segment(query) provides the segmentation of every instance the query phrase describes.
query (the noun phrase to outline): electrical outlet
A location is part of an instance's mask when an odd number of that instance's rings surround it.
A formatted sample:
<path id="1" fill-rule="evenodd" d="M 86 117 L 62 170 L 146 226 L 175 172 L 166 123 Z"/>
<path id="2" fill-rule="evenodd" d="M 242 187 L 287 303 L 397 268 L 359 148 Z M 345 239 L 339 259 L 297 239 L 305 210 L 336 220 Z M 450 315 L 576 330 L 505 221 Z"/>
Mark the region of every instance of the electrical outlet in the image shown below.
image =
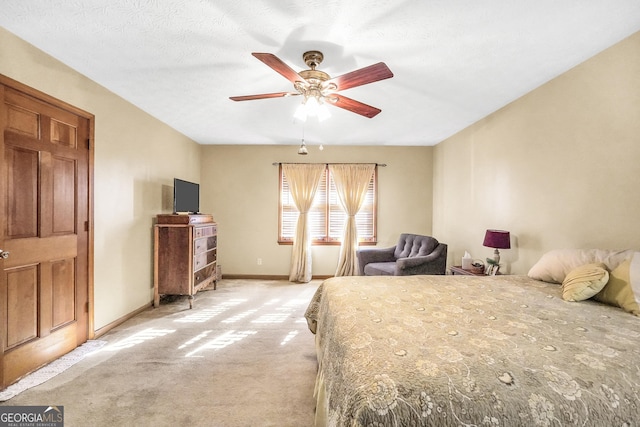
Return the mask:
<path id="1" fill-rule="evenodd" d="M 257 258 L 257 265 L 262 265 L 262 258 Z"/>

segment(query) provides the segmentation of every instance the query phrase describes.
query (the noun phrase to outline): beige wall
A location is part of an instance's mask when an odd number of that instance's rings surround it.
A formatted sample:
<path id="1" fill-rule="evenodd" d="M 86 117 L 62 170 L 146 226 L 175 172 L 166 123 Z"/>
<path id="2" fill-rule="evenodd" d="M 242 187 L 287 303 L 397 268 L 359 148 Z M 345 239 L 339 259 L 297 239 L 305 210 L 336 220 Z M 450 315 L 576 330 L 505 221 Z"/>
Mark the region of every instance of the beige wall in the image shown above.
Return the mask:
<path id="1" fill-rule="evenodd" d="M 460 258 L 467 249 L 475 259 L 491 256 L 493 250 L 481 246 L 486 228 L 507 229 L 512 233 L 512 249 L 501 251 L 506 270 L 525 274 L 544 252 L 556 248 L 640 248 L 640 188 L 640 32 L 592 58 L 436 146 L 434 154 L 434 233 L 450 244 L 449 263 L 460 264 Z"/>
<path id="2" fill-rule="evenodd" d="M 393 246 L 401 232 L 431 233 L 432 191 L 432 147 L 342 147 L 328 146 L 321 152 L 317 146 L 309 146 L 310 155 L 304 157 L 297 155 L 297 146 L 204 146 L 201 166 L 202 210 L 211 213 L 219 224 L 218 258 L 224 274 L 288 275 L 291 255 L 291 246 L 277 244 L 278 226 L 277 222 L 278 204 L 278 167 L 271 164 L 281 162 L 364 162 L 387 163 L 386 167 L 379 167 L 378 233 L 379 247 Z M 313 246 L 313 275 L 331 275 L 335 273 L 339 251 L 339 246 Z M 257 258 L 262 258 L 262 265 L 257 265 Z"/>
<path id="3" fill-rule="evenodd" d="M 197 181 L 200 176 L 200 146 L 102 87 L 0 28 L 0 73 L 91 113 L 95 115 L 95 275 L 95 325 L 97 329 L 149 303 L 152 297 L 152 220 L 157 213 L 172 211 L 167 200 L 167 193 L 171 191 L 174 176 Z"/>

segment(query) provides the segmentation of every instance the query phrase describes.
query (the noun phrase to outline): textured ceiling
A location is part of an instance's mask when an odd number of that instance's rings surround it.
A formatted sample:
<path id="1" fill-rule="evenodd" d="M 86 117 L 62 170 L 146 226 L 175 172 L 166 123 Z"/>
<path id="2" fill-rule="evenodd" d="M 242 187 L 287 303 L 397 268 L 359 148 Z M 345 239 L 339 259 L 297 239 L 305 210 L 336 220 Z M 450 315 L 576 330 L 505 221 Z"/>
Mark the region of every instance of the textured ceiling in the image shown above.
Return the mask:
<path id="1" fill-rule="evenodd" d="M 298 144 L 304 131 L 307 144 L 374 145 L 433 145 L 455 133 L 628 36 L 640 30 L 640 0 L 348 0 L 250 0 L 108 0 L 3 0 L 0 15 L 1 26 L 85 75 L 201 144 Z M 382 61 L 395 73 L 393 78 L 344 91 L 344 95 L 383 110 L 372 120 L 331 106 L 332 117 L 322 123 L 312 120 L 303 125 L 292 118 L 301 97 L 232 102 L 229 96 L 293 90 L 291 83 L 251 55 L 251 51 L 274 53 L 297 72 L 306 68 L 301 54 L 308 50 L 321 50 L 326 58 L 318 68 L 334 76 Z"/>

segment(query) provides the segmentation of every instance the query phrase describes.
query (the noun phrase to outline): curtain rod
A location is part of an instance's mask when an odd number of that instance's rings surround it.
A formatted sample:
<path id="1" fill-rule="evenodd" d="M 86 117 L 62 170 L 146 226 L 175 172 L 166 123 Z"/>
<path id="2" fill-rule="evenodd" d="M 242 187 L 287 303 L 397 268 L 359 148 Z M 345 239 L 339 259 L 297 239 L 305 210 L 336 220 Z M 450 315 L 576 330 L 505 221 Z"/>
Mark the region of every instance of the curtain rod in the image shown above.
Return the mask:
<path id="1" fill-rule="evenodd" d="M 272 163 L 273 166 L 277 166 L 285 163 L 288 164 L 313 164 L 313 163 L 305 162 L 276 162 Z M 344 163 L 315 163 L 316 164 L 332 165 L 333 164 L 367 164 L 367 162 L 358 163 L 350 162 L 346 162 Z M 388 165 L 384 163 L 373 163 L 377 166 L 381 167 L 385 167 Z"/>

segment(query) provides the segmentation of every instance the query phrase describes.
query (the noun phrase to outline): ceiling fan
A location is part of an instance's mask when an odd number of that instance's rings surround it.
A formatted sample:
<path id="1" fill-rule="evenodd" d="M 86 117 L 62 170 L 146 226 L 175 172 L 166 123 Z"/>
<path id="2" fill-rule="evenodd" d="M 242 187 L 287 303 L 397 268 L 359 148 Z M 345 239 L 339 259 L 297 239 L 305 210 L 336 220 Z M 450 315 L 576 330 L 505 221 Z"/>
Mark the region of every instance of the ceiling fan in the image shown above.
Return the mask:
<path id="1" fill-rule="evenodd" d="M 332 78 L 326 73 L 315 68 L 325 59 L 322 52 L 313 50 L 303 53 L 303 59 L 309 69 L 298 72 L 295 71 L 275 55 L 268 53 L 252 53 L 252 55 L 283 76 L 293 84 L 295 91 L 229 97 L 235 101 L 242 101 L 303 95 L 303 104 L 310 100 L 322 104 L 328 104 L 371 118 L 377 115 L 382 110 L 347 97 L 338 92 L 351 88 L 393 77 L 393 72 L 382 62 L 372 65 Z"/>

